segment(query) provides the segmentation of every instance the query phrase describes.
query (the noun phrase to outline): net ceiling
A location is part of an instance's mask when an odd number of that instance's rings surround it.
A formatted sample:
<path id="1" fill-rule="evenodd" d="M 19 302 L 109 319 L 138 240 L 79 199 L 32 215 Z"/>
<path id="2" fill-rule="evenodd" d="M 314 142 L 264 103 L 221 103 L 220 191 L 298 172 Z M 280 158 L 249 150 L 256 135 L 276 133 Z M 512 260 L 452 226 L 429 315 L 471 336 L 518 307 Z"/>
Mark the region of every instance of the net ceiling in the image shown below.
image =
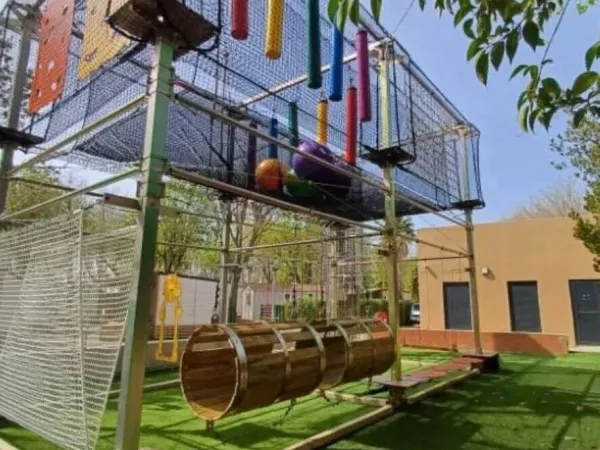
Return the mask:
<path id="1" fill-rule="evenodd" d="M 287 140 L 287 111 L 290 102 L 297 102 L 299 110 L 299 128 L 301 137 L 314 139 L 317 102 L 329 93 L 329 74 L 324 74 L 322 90 L 312 90 L 303 82 L 281 89 L 281 85 L 306 75 L 308 53 L 307 13 L 304 2 L 286 1 L 285 9 L 282 58 L 273 62 L 264 56 L 266 1 L 251 1 L 249 39 L 242 42 L 230 38 L 229 1 L 211 0 L 188 0 L 186 5 L 223 29 L 217 42 L 207 42 L 212 51 L 188 51 L 179 56 L 175 64 L 175 77 L 182 82 L 175 89 L 180 96 L 228 114 L 234 106 L 244 120 L 252 118 L 264 133 L 267 121 L 273 117 L 279 119 L 281 139 Z M 395 43 L 393 53 L 399 58 L 404 57 L 404 64 L 391 64 L 390 126 L 393 144 L 398 144 L 413 157 L 413 162 L 394 170 L 394 177 L 399 195 L 397 215 L 421 213 L 428 209 L 444 210 L 463 200 L 482 200 L 478 162 L 478 132 L 445 98 L 416 66 L 408 60 L 404 49 Z M 26 127 L 31 133 L 47 138 L 43 147 L 47 148 L 145 93 L 153 47 L 132 41 L 122 54 L 84 80 L 78 80 L 77 75 L 85 26 L 86 2 L 77 0 L 64 92 L 61 99 L 29 120 Z M 225 124 L 174 99 L 170 105 L 166 154 L 173 166 L 246 187 L 248 178 L 247 153 L 248 135 L 238 129 L 235 133 Z M 138 163 L 142 154 L 146 108 L 142 103 L 138 108 L 113 118 L 91 133 L 87 133 L 63 149 L 61 156 L 97 169 L 112 169 Z M 308 206 L 355 220 L 374 220 L 384 216 L 384 197 L 381 191 L 357 180 L 347 197 L 339 198 L 325 194 L 308 202 Z M 360 126 L 359 135 L 361 146 L 381 148 L 381 122 L 378 118 L 381 91 L 376 66 L 372 59 L 370 78 L 374 120 Z M 341 157 L 345 146 L 345 103 L 329 101 L 328 130 L 328 147 Z M 331 42 L 331 25 L 325 14 L 328 0 L 321 0 L 320 41 L 322 65 L 330 64 Z M 369 43 L 375 42 L 388 35 L 363 9 L 362 16 L 369 31 Z M 381 169 L 359 158 L 355 171 L 365 177 L 381 181 Z M 344 55 L 354 53 L 355 26 L 348 22 L 345 32 Z M 355 62 L 344 65 L 344 89 L 356 83 Z M 279 158 L 289 166 L 291 154 L 280 148 Z M 266 157 L 266 143 L 259 140 L 259 161 Z M 466 125 L 469 132 L 465 138 L 455 132 L 458 125 Z M 307 201 L 284 197 L 289 202 L 307 204 Z"/>

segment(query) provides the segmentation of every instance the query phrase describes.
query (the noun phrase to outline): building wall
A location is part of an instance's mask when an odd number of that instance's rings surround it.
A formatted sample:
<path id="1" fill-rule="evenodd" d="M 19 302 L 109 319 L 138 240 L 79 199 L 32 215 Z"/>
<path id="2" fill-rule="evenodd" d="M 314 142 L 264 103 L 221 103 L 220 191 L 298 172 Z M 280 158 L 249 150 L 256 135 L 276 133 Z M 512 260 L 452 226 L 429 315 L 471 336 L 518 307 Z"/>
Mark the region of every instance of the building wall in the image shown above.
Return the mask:
<path id="1" fill-rule="evenodd" d="M 570 347 L 576 345 L 569 287 L 569 279 L 599 279 L 600 275 L 593 268 L 593 257 L 580 242 L 573 237 L 573 220 L 566 218 L 552 218 L 501 222 L 476 225 L 474 233 L 480 312 L 481 331 L 500 332 L 511 331 L 510 313 L 507 282 L 512 281 L 537 281 L 542 333 L 567 335 Z M 421 329 L 445 329 L 443 297 L 443 282 L 468 281 L 467 259 L 445 260 L 419 262 L 419 288 L 421 307 Z M 445 227 L 419 230 L 417 237 L 449 248 L 466 248 L 465 230 L 459 227 Z M 453 256 L 448 253 L 420 244 L 418 248 L 418 258 Z M 490 270 L 486 277 L 482 274 L 483 266 Z"/>

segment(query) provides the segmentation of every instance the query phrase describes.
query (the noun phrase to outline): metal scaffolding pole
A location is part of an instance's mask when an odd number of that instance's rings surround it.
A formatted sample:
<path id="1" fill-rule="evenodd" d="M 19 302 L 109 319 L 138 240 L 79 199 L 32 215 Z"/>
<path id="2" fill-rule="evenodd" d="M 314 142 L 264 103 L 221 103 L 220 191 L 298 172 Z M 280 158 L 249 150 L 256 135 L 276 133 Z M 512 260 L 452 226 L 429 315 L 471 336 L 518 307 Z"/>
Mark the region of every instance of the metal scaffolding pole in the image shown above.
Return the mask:
<path id="1" fill-rule="evenodd" d="M 31 47 L 31 36 L 36 23 L 34 14 L 28 14 L 23 21 L 23 27 L 18 52 L 15 71 L 11 82 L 12 86 L 7 126 L 12 129 L 18 129 L 25 86 L 27 75 L 27 68 Z M 2 155 L 0 159 L 0 216 L 4 213 L 8 196 L 9 182 L 9 173 L 12 169 L 14 152 L 18 147 L 17 143 L 10 142 L 6 144 L 2 150 Z"/>
<path id="2" fill-rule="evenodd" d="M 220 305 L 220 319 L 222 323 L 228 323 L 231 321 L 230 315 L 229 294 L 228 289 L 230 258 L 231 233 L 232 217 L 232 201 L 227 199 L 223 201 L 224 222 L 222 232 L 222 238 L 220 256 L 220 265 L 219 288 L 221 301 Z"/>
<path id="3" fill-rule="evenodd" d="M 229 250 L 232 252 L 241 252 L 265 249 L 278 248 L 299 245 L 304 245 L 340 241 L 364 238 L 367 237 L 372 237 L 381 236 L 382 233 L 376 232 L 357 235 L 345 236 L 336 232 L 335 236 L 327 238 L 318 238 L 295 241 L 261 245 L 247 247 L 233 248 Z"/>
<path id="4" fill-rule="evenodd" d="M 162 192 L 162 178 L 165 166 L 165 152 L 167 131 L 169 102 L 172 88 L 170 83 L 172 75 L 173 46 L 159 39 L 155 46 L 152 66 L 150 74 L 148 109 L 146 118 L 141 185 L 139 197 L 141 208 L 138 216 L 134 260 L 134 275 L 129 304 L 125 332 L 125 346 L 123 355 L 122 386 L 119 401 L 115 446 L 116 450 L 138 450 L 140 430 L 144 377 L 146 362 L 147 326 L 150 315 L 148 300 L 151 292 L 159 217 L 160 199 Z"/>
<path id="5" fill-rule="evenodd" d="M 474 229 L 472 217 L 472 209 L 465 209 L 465 216 L 468 226 L 466 228 L 466 233 L 468 256 L 469 287 L 471 306 L 472 324 L 474 336 L 475 353 L 482 354 L 482 347 L 480 321 L 477 282 L 477 269 L 474 250 Z"/>

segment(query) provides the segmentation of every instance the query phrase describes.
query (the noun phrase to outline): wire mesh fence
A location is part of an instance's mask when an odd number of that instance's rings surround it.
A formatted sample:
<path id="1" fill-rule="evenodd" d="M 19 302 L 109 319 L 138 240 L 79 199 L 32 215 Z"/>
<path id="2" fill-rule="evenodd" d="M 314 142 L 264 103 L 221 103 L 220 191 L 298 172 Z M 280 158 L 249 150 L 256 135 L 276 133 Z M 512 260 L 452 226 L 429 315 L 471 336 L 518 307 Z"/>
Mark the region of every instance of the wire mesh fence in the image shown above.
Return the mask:
<path id="1" fill-rule="evenodd" d="M 3 387 L 0 393 L 0 415 L 35 432 L 65 449 L 91 449 L 95 447 L 121 343 L 132 279 L 134 231 L 127 214 L 100 207 L 85 211 L 81 210 L 4 231 L 0 235 L 0 382 Z"/>

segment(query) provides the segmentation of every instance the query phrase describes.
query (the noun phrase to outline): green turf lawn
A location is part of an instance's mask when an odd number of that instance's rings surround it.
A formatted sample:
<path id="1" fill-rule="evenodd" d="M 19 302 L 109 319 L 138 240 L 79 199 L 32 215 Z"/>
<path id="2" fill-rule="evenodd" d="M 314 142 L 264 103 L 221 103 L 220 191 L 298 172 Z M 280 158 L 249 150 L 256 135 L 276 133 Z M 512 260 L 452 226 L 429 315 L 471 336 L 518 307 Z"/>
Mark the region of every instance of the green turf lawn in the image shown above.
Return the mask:
<path id="1" fill-rule="evenodd" d="M 600 449 L 600 362 L 600 355 L 571 355 L 555 359 L 518 356 L 502 356 L 502 374 L 482 376 L 469 381 L 374 426 L 332 447 L 342 449 L 478 449 L 521 450 L 540 449 L 583 450 Z M 280 449 L 372 410 L 371 408 L 343 403 L 331 405 L 321 398 L 308 397 L 301 399 L 282 424 L 287 403 L 225 419 L 217 424 L 216 433 L 205 431 L 204 422 L 195 418 L 182 399 L 179 387 L 163 391 L 146 393 L 144 403 L 141 446 L 157 450 L 250 449 Z M 24 450 L 57 450 L 54 446 L 15 426 L 0 427 L 0 437 Z M 448 359 L 449 354 L 410 350 L 404 352 L 403 365 L 406 371 Z M 101 450 L 112 450 L 116 418 L 116 402 L 110 400 L 97 448 Z M 348 392 L 364 392 L 365 385 L 355 384 L 342 389 Z M 155 375 L 150 381 L 163 381 L 167 375 Z"/>

